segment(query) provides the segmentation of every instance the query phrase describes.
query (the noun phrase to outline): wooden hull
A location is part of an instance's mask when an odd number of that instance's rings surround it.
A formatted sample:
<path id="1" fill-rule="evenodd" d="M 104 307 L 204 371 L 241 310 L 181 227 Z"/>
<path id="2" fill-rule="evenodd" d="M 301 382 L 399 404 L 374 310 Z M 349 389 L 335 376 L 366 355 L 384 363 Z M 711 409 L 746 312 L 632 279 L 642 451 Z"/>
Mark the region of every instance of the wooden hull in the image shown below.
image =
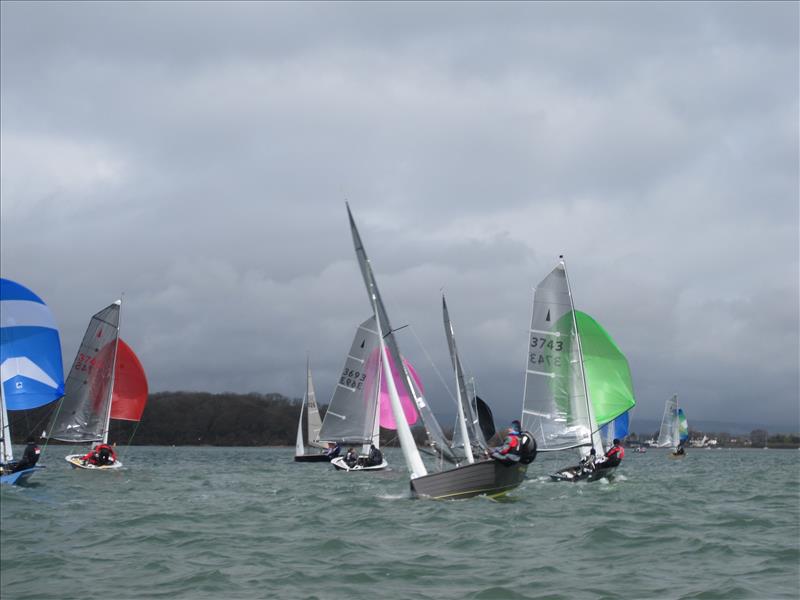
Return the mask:
<path id="1" fill-rule="evenodd" d="M 100 466 L 89 463 L 84 463 L 80 458 L 84 455 L 77 454 L 75 455 L 69 455 L 64 458 L 73 468 L 76 468 L 90 470 L 114 470 L 122 468 L 122 463 L 117 459 L 113 464 Z"/>
<path id="2" fill-rule="evenodd" d="M 331 458 L 327 455 L 321 453 L 317 454 L 295 455 L 294 460 L 295 462 L 314 463 L 327 463 L 331 461 Z"/>
<path id="3" fill-rule="evenodd" d="M 361 459 L 365 459 L 367 457 L 359 457 L 359 463 L 351 467 L 346 464 L 343 457 L 339 457 L 332 460 L 331 463 L 337 470 L 346 471 L 376 471 L 385 469 L 389 466 L 387 462 L 384 458 L 381 463 L 377 465 L 366 466 Z"/>
<path id="4" fill-rule="evenodd" d="M 524 480 L 528 465 L 519 463 L 506 463 L 494 460 L 488 460 L 465 465 L 443 472 L 431 474 L 411 480 L 410 484 L 412 495 L 418 497 L 436 499 L 456 499 L 467 498 L 479 495 L 498 496 L 502 495 L 516 487 Z"/>

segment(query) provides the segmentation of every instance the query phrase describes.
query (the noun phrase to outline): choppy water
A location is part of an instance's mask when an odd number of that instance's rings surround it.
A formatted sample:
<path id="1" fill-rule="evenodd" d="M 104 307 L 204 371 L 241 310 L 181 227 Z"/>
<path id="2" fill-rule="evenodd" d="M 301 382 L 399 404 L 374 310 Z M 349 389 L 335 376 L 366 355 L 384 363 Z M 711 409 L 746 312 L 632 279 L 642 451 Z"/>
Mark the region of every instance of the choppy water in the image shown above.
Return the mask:
<path id="1" fill-rule="evenodd" d="M 529 470 L 529 479 L 503 503 L 483 498 L 446 502 L 411 500 L 401 454 L 392 448 L 386 453 L 395 470 L 382 473 L 338 473 L 328 464 L 294 464 L 290 448 L 175 448 L 131 447 L 122 457 L 128 468 L 119 472 L 73 471 L 61 458 L 67 448 L 50 446 L 43 459 L 49 470 L 37 473 L 27 489 L 2 485 L 0 511 L 0 594 L 4 600 L 30 599 L 159 598 L 396 598 L 400 599 L 499 598 L 706 598 L 797 598 L 800 593 L 800 455 L 797 451 L 691 450 L 684 461 L 670 461 L 662 450 L 639 455 L 629 452 L 613 483 L 550 483 L 543 475 L 571 460 L 570 454 L 540 456 Z"/>

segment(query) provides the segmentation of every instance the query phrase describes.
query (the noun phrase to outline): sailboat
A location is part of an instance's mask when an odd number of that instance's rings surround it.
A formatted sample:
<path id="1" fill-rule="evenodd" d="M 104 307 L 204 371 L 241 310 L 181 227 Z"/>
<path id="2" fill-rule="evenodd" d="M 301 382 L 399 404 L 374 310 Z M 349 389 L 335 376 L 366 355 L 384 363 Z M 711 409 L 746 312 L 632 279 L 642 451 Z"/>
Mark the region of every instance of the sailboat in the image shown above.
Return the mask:
<path id="1" fill-rule="evenodd" d="M 0 484 L 19 484 L 28 480 L 35 471 L 45 468 L 41 466 L 25 467 L 14 461 L 8 411 L 20 411 L 44 406 L 59 399 L 64 393 L 64 382 L 61 347 L 59 333 L 51 311 L 41 299 L 29 289 L 9 279 L 0 279 Z"/>
<path id="2" fill-rule="evenodd" d="M 482 494 L 494 496 L 502 495 L 521 484 L 527 470 L 527 463 L 523 461 L 508 463 L 494 460 L 474 462 L 433 473 L 428 472 L 413 437 L 400 400 L 395 378 L 391 376 L 389 356 L 398 369 L 400 387 L 413 400 L 424 425 L 429 449 L 444 461 L 458 464 L 458 458 L 445 437 L 422 392 L 414 382 L 407 367 L 401 359 L 401 354 L 364 247 L 348 204 L 347 211 L 356 254 L 374 317 L 383 377 L 387 382 L 390 405 L 397 427 L 398 438 L 410 475 L 411 496 L 438 499 L 450 499 L 465 498 Z"/>
<path id="3" fill-rule="evenodd" d="M 599 427 L 611 422 L 634 406 L 635 400 L 627 360 L 605 330 L 589 315 L 575 310 L 565 263 L 562 255 L 558 264 L 535 289 L 529 340 L 522 421 L 524 427 L 536 436 L 540 452 L 559 451 L 578 448 L 581 457 L 589 457 L 592 447 L 599 458 L 604 455 L 604 446 Z M 555 480 L 577 481 L 598 479 L 612 474 L 615 466 L 598 464 L 598 468 L 588 470 L 575 466 L 562 469 L 550 476 Z"/>
<path id="4" fill-rule="evenodd" d="M 307 431 L 308 445 L 315 448 L 322 449 L 327 448 L 327 444 L 320 442 L 319 434 L 321 427 L 321 419 L 319 414 L 309 361 L 307 360 L 306 390 L 301 407 L 296 439 L 296 448 L 294 460 L 298 462 L 327 462 L 331 461 L 331 456 L 323 452 L 306 453 L 302 426 L 304 409 L 307 405 Z"/>
<path id="5" fill-rule="evenodd" d="M 659 447 L 670 447 L 674 450 L 670 453 L 670 458 L 683 458 L 685 455 L 684 444 L 688 439 L 688 422 L 682 409 L 678 407 L 678 402 L 677 395 L 673 395 L 666 403 L 658 438 L 656 445 Z"/>
<path id="6" fill-rule="evenodd" d="M 380 359 L 377 354 L 378 338 L 375 318 L 371 317 L 359 325 L 353 340 L 320 430 L 320 435 L 323 439 L 343 445 L 362 445 L 361 453 L 354 463 L 348 463 L 343 455 L 330 460 L 336 469 L 346 471 L 371 471 L 384 469 L 389 465 L 383 457 L 379 464 L 369 464 L 368 455 L 371 446 L 380 447 L 380 396 L 381 386 Z"/>
<path id="7" fill-rule="evenodd" d="M 99 442 L 108 445 L 110 419 L 139 421 L 146 405 L 148 390 L 146 377 L 141 364 L 134 352 L 119 336 L 119 320 L 121 304 L 118 300 L 94 315 L 91 319 L 66 382 L 65 395 L 48 428 L 48 437 L 67 442 Z M 122 468 L 122 462 L 112 457 L 109 464 L 96 465 L 82 460 L 82 454 L 74 454 L 64 457 L 73 467 L 96 470 L 110 470 Z"/>

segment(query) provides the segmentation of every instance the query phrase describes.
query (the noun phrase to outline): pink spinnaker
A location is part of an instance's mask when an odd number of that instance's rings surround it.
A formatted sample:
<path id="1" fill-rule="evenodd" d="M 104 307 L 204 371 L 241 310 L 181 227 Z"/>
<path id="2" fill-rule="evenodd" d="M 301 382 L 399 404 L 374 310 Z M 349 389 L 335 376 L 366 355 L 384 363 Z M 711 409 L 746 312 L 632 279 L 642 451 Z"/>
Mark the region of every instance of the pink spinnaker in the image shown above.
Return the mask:
<path id="1" fill-rule="evenodd" d="M 418 417 L 414 399 L 409 396 L 402 382 L 403 375 L 398 370 L 390 354 L 387 355 L 402 408 L 409 426 L 415 424 Z M 381 370 L 379 402 L 380 402 L 380 426 L 387 429 L 396 430 L 397 426 L 392 410 L 387 383 Z M 366 389 L 374 389 L 375 379 L 379 365 L 380 348 L 376 348 L 370 355 L 365 368 L 367 374 Z M 424 393 L 423 387 L 419 378 L 412 365 L 404 358 L 403 363 L 420 391 Z"/>

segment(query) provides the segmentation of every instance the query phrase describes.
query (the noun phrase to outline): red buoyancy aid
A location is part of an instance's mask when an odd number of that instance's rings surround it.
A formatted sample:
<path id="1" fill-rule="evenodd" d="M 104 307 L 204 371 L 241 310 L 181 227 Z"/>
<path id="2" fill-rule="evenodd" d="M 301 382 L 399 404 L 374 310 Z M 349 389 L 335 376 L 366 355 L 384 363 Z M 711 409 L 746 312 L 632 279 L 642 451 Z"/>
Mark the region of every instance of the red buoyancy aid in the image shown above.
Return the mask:
<path id="1" fill-rule="evenodd" d="M 508 432 L 508 448 L 503 447 L 499 452 L 504 455 L 510 452 L 519 452 L 520 446 L 520 441 L 519 434 L 514 432 Z"/>
<path id="2" fill-rule="evenodd" d="M 621 460 L 624 458 L 624 448 L 620 445 L 616 445 L 610 448 L 606 454 L 606 456 L 610 458 L 618 454 L 617 458 Z"/>

